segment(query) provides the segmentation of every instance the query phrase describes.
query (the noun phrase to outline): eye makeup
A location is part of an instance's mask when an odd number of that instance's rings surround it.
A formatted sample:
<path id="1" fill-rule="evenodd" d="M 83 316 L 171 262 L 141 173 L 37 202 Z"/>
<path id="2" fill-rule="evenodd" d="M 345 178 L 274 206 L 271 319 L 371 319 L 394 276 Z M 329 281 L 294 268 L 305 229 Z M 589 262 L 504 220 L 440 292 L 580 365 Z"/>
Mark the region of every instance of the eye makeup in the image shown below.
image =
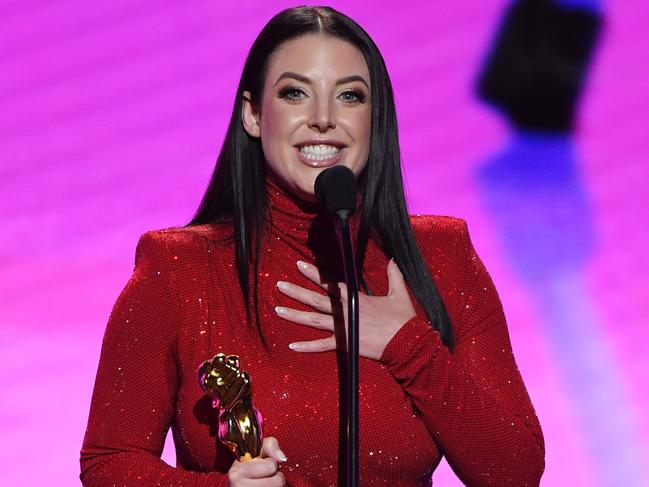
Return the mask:
<path id="1" fill-rule="evenodd" d="M 296 102 L 307 97 L 306 93 L 300 88 L 290 85 L 281 89 L 278 94 L 278 98 L 285 99 L 290 102 Z M 361 103 L 365 103 L 367 97 L 363 91 L 356 89 L 349 89 L 342 92 L 338 97 L 354 97 L 352 98 L 344 98 L 343 101 L 350 104 Z"/>

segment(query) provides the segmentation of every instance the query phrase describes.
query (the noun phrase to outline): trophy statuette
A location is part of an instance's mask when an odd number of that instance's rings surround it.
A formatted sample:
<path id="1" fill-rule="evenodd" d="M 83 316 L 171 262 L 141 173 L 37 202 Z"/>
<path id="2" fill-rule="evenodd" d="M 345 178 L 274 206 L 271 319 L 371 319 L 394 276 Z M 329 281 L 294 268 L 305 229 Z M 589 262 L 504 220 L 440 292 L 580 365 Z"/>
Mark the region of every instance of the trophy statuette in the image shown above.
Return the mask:
<path id="1" fill-rule="evenodd" d="M 198 373 L 199 383 L 202 389 L 207 392 L 212 399 L 212 406 L 219 409 L 218 424 L 218 435 L 221 442 L 242 462 L 260 456 L 263 438 L 262 433 L 262 416 L 252 403 L 252 387 L 249 375 L 245 371 L 241 371 L 238 355 L 226 355 L 220 352 L 210 360 L 203 362 L 199 368 Z"/>

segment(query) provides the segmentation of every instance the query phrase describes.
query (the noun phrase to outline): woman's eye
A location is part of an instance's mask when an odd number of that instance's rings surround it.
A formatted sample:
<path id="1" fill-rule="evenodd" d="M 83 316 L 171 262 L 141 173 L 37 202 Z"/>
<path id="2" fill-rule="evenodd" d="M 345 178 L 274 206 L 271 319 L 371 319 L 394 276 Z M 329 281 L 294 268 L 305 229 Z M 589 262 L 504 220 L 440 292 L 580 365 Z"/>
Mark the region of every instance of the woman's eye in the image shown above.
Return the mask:
<path id="1" fill-rule="evenodd" d="M 302 99 L 306 95 L 303 90 L 297 88 L 290 87 L 283 89 L 280 93 L 280 98 L 286 98 L 289 100 L 298 100 Z"/>
<path id="2" fill-rule="evenodd" d="M 365 101 L 365 97 L 364 94 L 358 91 L 354 90 L 349 90 L 344 92 L 339 96 L 343 97 L 343 100 L 347 102 L 353 102 L 351 103 L 359 102 L 363 103 Z"/>
<path id="3" fill-rule="evenodd" d="M 279 96 L 280 98 L 288 100 L 290 102 L 295 102 L 308 97 L 308 95 L 302 89 L 294 87 L 286 87 L 280 91 Z M 355 90 L 347 90 L 339 95 L 343 101 L 350 104 L 361 103 L 365 102 L 366 97 L 362 92 Z"/>

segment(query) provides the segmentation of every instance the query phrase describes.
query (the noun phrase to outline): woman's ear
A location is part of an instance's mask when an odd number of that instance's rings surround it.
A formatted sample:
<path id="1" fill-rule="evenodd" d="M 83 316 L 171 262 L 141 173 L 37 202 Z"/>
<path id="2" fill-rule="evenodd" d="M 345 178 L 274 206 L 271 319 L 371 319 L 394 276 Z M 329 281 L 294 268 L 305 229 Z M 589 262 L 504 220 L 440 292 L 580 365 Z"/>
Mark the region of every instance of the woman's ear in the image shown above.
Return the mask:
<path id="1" fill-rule="evenodd" d="M 244 128 L 249 135 L 253 137 L 260 137 L 260 114 L 254 106 L 252 102 L 250 92 L 245 90 L 243 93 L 242 116 L 242 121 Z"/>

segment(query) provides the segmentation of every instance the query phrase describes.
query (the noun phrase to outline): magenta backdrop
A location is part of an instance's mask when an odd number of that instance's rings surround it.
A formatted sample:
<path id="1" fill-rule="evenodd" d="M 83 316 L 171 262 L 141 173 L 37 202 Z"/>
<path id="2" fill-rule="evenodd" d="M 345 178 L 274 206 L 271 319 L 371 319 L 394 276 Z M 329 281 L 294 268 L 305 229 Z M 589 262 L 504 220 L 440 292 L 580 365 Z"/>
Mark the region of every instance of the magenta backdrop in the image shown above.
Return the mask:
<path id="1" fill-rule="evenodd" d="M 0 400 L 0 485 L 78 485 L 78 460 L 103 331 L 112 304 L 131 273 L 137 237 L 146 230 L 185 224 L 196 208 L 220 148 L 244 58 L 257 32 L 276 11 L 295 3 L 278 1 L 219 2 L 193 1 L 114 0 L 109 2 L 4 0 L 0 4 Z M 412 211 L 454 215 L 467 219 L 474 243 L 489 268 L 503 300 L 515 354 L 544 430 L 547 452 L 543 486 L 649 485 L 649 396 L 648 229 L 649 149 L 648 38 L 649 4 L 643 0 L 604 3 L 606 27 L 590 69 L 574 138 L 552 139 L 512 133 L 500 115 L 479 104 L 471 89 L 507 2 L 500 0 L 379 1 L 333 1 L 330 5 L 352 16 L 373 36 L 385 56 L 395 89 L 405 174 Z M 461 485 L 444 462 L 434 475 L 437 486 Z M 168 444 L 163 458 L 173 464 L 173 451 Z M 551 157 L 562 162 L 558 168 L 546 163 Z"/>

